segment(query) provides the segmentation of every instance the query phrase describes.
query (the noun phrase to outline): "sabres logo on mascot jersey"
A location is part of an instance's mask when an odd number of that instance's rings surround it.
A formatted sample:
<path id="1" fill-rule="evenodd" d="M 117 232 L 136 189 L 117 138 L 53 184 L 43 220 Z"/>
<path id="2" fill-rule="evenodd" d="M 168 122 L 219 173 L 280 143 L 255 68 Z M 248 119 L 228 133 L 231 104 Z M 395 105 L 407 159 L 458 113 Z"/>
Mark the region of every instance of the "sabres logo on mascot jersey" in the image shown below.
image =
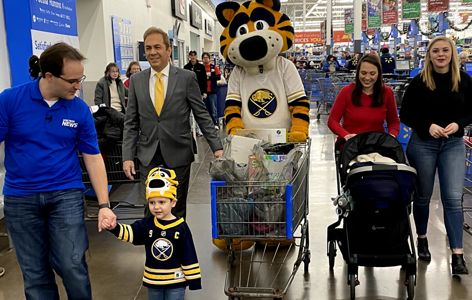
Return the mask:
<path id="1" fill-rule="evenodd" d="M 250 97 L 248 104 L 248 108 L 252 115 L 257 118 L 266 118 L 271 116 L 275 111 L 277 107 L 277 100 L 273 92 L 266 89 L 260 89 L 253 92 Z"/>
<path id="2" fill-rule="evenodd" d="M 288 131 L 287 139 L 292 142 L 301 142 L 306 141 L 308 135 L 309 117 L 309 101 L 306 96 L 300 77 L 294 65 L 285 58 L 279 56 L 279 53 L 286 51 L 293 45 L 294 31 L 290 18 L 280 11 L 281 5 L 279 0 L 252 0 L 241 4 L 236 2 L 222 2 L 216 8 L 216 15 L 220 23 L 224 28 L 220 38 L 220 51 L 224 58 L 236 66 L 230 76 L 228 84 L 228 92 L 225 103 L 225 111 L 226 127 L 229 134 L 235 134 L 239 129 L 248 128 L 273 128 L 286 127 Z"/>

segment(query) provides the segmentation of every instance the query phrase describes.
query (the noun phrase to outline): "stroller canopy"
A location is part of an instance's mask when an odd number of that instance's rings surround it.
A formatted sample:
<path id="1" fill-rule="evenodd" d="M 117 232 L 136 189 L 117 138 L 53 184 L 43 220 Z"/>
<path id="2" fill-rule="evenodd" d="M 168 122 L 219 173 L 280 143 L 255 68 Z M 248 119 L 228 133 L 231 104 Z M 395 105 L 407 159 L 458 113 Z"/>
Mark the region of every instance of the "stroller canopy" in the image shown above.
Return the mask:
<path id="1" fill-rule="evenodd" d="M 406 159 L 401 145 L 394 137 L 389 134 L 381 132 L 369 132 L 365 133 L 361 133 L 350 139 L 346 142 L 341 153 L 339 163 L 339 168 L 342 185 L 345 183 L 350 161 L 357 157 L 359 155 L 376 152 L 384 156 L 392 159 L 396 162 L 406 164 Z"/>

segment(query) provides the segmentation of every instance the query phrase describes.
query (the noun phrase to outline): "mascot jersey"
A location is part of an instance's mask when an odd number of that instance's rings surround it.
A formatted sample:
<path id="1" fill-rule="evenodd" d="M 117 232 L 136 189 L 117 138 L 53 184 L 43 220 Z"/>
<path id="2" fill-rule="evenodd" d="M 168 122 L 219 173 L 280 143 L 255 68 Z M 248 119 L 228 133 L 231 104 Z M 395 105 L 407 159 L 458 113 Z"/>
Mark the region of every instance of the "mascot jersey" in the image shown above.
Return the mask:
<path id="1" fill-rule="evenodd" d="M 241 118 L 246 128 L 285 128 L 290 129 L 291 123 L 291 116 L 289 110 L 289 104 L 305 96 L 304 88 L 294 65 L 291 61 L 280 56 L 276 58 L 275 67 L 265 71 L 261 74 L 253 75 L 249 74 L 244 68 L 237 66 L 232 71 L 228 85 L 228 94 L 226 99 L 241 102 Z"/>
<path id="2" fill-rule="evenodd" d="M 215 10 L 218 20 L 224 29 L 220 37 L 220 51 L 225 59 L 236 66 L 229 78 L 228 91 L 225 103 L 225 112 L 226 127 L 228 134 L 237 134 L 238 130 L 245 128 L 287 128 L 287 141 L 292 142 L 305 142 L 308 136 L 310 103 L 305 94 L 301 79 L 293 63 L 278 55 L 293 46 L 294 30 L 289 17 L 280 11 L 281 7 L 280 0 L 254 0 L 241 3 L 228 1 L 219 3 Z"/>

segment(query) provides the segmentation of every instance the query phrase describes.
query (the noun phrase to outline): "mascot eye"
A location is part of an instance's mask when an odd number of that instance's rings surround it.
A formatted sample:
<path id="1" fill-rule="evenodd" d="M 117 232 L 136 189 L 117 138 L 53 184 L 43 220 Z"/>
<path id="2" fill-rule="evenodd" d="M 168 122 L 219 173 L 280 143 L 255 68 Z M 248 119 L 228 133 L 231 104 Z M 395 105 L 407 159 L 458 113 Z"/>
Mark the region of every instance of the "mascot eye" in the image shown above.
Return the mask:
<path id="1" fill-rule="evenodd" d="M 262 30 L 267 29 L 269 28 L 269 24 L 265 21 L 263 20 L 259 20 L 255 22 L 255 26 L 256 30 Z"/>
<path id="2" fill-rule="evenodd" d="M 237 34 L 238 36 L 243 35 L 247 33 L 248 33 L 248 27 L 245 23 L 244 25 L 241 25 L 237 30 Z"/>

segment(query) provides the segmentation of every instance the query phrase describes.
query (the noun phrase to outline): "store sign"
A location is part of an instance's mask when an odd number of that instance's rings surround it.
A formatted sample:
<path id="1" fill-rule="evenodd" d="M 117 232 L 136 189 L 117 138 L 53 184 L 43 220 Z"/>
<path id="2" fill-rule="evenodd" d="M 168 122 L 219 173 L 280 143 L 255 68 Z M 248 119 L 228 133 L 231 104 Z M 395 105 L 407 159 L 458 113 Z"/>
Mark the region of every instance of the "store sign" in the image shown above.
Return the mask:
<path id="1" fill-rule="evenodd" d="M 421 1 L 419 0 L 404 0 L 406 1 L 402 1 L 402 19 L 416 19 L 420 18 L 421 12 Z"/>
<path id="2" fill-rule="evenodd" d="M 202 11 L 195 3 L 192 3 L 191 7 L 190 5 L 190 24 L 194 27 L 198 29 L 202 29 Z"/>
<path id="3" fill-rule="evenodd" d="M 389 25 L 398 23 L 398 0 L 385 0 L 387 1 L 383 1 L 382 20 L 382 24 L 385 25 Z"/>
<path id="4" fill-rule="evenodd" d="M 77 36 L 76 0 L 30 0 L 31 24 L 31 29 L 47 32 L 68 35 Z"/>
<path id="5" fill-rule="evenodd" d="M 367 1 L 368 15 L 368 28 L 379 28 L 381 25 L 381 19 L 382 1 L 380 0 L 369 0 Z"/>
<path id="6" fill-rule="evenodd" d="M 428 0 L 427 7 L 428 12 L 440 12 L 447 11 L 449 7 L 449 0 Z"/>
<path id="7" fill-rule="evenodd" d="M 352 41 L 351 36 L 351 34 L 344 31 L 334 31 L 333 34 L 333 42 L 337 43 L 338 42 L 350 42 Z"/>
<path id="8" fill-rule="evenodd" d="M 32 54 L 33 54 L 39 57 L 44 50 L 50 46 L 59 42 L 63 42 L 75 48 L 79 48 L 79 40 L 77 36 L 65 35 L 35 30 L 31 30 L 32 50 Z"/>
<path id="9" fill-rule="evenodd" d="M 354 29 L 353 18 L 353 10 L 351 9 L 345 9 L 344 20 L 345 26 L 345 30 L 343 30 L 347 33 L 353 33 Z"/>
<path id="10" fill-rule="evenodd" d="M 134 44 L 132 34 L 131 21 L 117 16 L 111 16 L 112 28 L 113 41 L 114 55 L 114 61 L 118 66 L 121 74 L 125 74 L 128 66 L 130 62 L 134 60 Z"/>
<path id="11" fill-rule="evenodd" d="M 171 4 L 173 16 L 174 16 L 182 20 L 187 20 L 187 0 L 171 0 Z"/>
<path id="12" fill-rule="evenodd" d="M 57 43 L 62 42 L 66 43 L 76 48 L 79 48 L 79 42 L 77 30 L 76 4 L 76 0 L 29 0 L 30 5 L 31 23 L 31 29 L 30 29 L 32 49 L 32 54 L 40 56 L 43 51 L 50 46 Z"/>
<path id="13" fill-rule="evenodd" d="M 315 31 L 306 32 L 300 31 L 296 31 L 295 34 L 295 44 L 323 44 L 324 41 L 321 37 L 321 32 Z"/>

